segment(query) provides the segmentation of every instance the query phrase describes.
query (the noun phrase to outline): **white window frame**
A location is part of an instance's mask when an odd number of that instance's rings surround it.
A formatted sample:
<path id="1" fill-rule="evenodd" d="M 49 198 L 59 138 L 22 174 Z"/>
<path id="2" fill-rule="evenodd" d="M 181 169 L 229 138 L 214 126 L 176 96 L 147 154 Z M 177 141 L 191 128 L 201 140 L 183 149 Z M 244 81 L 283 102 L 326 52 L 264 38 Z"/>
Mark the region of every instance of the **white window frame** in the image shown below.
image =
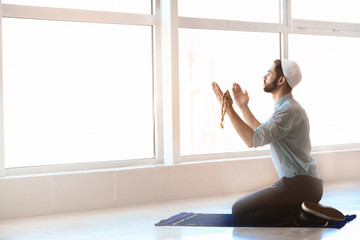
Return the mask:
<path id="1" fill-rule="evenodd" d="M 23 174 L 33 174 L 59 172 L 93 170 L 102 169 L 151 165 L 159 164 L 163 162 L 162 133 L 162 107 L 155 103 L 161 103 L 158 92 L 161 92 L 161 84 L 158 83 L 159 79 L 154 72 L 154 68 L 159 73 L 160 57 L 153 58 L 153 109 L 154 129 L 154 158 L 146 159 L 138 159 L 98 162 L 43 166 L 25 167 L 5 169 L 4 148 L 4 129 L 3 94 L 2 47 L 2 37 L 0 34 L 0 114 L 0 177 Z M 152 45 L 157 46 L 156 49 L 160 46 L 158 36 L 161 32 L 155 27 L 157 19 L 155 14 L 144 14 L 98 11 L 45 7 L 27 6 L 7 4 L 2 4 L 0 0 L 0 12 L 2 17 L 27 19 L 49 20 L 58 21 L 81 22 L 94 23 L 115 24 L 132 25 L 151 26 L 157 34 L 153 34 Z M 161 56 L 160 52 L 156 54 L 153 46 L 153 56 Z M 159 0 L 156 3 L 156 9 L 159 9 Z M 2 29 L 2 18 L 0 19 L 0 29 Z"/>
<path id="2" fill-rule="evenodd" d="M 153 14 L 140 14 L 56 8 L 25 6 L 2 4 L 0 0 L 0 13 L 3 17 L 37 19 L 63 21 L 120 24 L 149 26 L 153 26 L 153 53 L 154 145 L 155 158 L 151 159 L 123 160 L 108 162 L 83 163 L 42 167 L 31 167 L 11 169 L 5 169 L 4 158 L 4 142 L 2 64 L 2 37 L 0 32 L 0 177 L 17 174 L 22 174 L 88 170 L 162 164 L 167 165 L 178 164 L 183 162 L 232 159 L 253 158 L 270 155 L 269 150 L 196 155 L 192 156 L 180 156 L 180 133 L 179 88 L 178 29 L 183 28 L 254 32 L 262 32 L 279 33 L 280 55 L 283 59 L 288 57 L 288 34 L 301 34 L 348 37 L 360 37 L 360 24 L 338 22 L 292 19 L 291 14 L 291 0 L 279 0 L 280 12 L 279 23 L 265 23 L 229 20 L 182 17 L 178 15 L 178 0 L 153 0 Z M 313 152 L 328 151 L 344 151 L 360 148 L 360 143 L 353 144 L 331 145 L 313 148 Z M 2 19 L 0 19 L 0 30 L 2 25 Z"/>
<path id="3" fill-rule="evenodd" d="M 265 23 L 241 21 L 214 19 L 195 18 L 185 17 L 179 17 L 179 28 L 203 29 L 214 30 L 235 31 L 256 32 L 279 33 L 280 39 L 280 54 L 281 58 L 288 58 L 289 54 L 288 43 L 288 38 L 289 34 L 302 34 L 350 37 L 360 37 L 360 24 L 310 20 L 296 19 L 292 19 L 291 14 L 291 0 L 279 0 L 280 14 L 279 19 L 280 19 L 279 23 Z M 260 151 L 247 151 L 227 153 L 207 154 L 187 156 L 181 156 L 181 162 L 202 161 L 210 160 L 241 159 L 248 159 L 257 158 L 270 155 L 270 150 L 262 150 Z M 357 150 L 360 149 L 360 143 L 356 143 L 352 144 L 344 144 L 320 146 L 315 146 L 311 149 L 313 153 L 322 152 Z"/>

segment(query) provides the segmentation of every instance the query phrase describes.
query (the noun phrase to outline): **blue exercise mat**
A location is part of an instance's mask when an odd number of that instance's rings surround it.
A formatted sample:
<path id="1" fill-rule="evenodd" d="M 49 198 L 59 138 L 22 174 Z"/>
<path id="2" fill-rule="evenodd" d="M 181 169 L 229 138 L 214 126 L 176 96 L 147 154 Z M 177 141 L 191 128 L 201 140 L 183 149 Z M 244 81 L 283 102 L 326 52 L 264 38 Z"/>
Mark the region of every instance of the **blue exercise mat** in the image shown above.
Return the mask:
<path id="1" fill-rule="evenodd" d="M 230 214 L 207 214 L 201 213 L 183 212 L 178 214 L 167 219 L 162 220 L 158 223 L 155 224 L 155 226 L 192 226 L 213 227 L 261 227 L 259 226 L 253 226 L 241 224 Z M 340 228 L 344 226 L 349 222 L 356 218 L 356 215 L 346 215 L 344 221 L 334 221 L 325 228 Z M 275 226 L 278 227 L 280 226 Z"/>

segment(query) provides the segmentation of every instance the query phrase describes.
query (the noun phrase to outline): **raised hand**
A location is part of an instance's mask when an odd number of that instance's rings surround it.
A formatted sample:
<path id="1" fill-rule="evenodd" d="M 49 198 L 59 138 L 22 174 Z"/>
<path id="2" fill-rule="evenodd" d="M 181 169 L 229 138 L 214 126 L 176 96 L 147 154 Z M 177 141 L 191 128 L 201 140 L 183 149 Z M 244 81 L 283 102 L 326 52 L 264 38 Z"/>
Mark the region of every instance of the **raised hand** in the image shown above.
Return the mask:
<path id="1" fill-rule="evenodd" d="M 243 92 L 239 84 L 234 82 L 232 90 L 234 98 L 234 100 L 236 104 L 240 109 L 248 105 L 249 101 L 249 97 L 247 91 Z"/>
<path id="2" fill-rule="evenodd" d="M 223 98 L 224 94 L 220 88 L 217 83 L 213 82 L 212 84 L 212 88 L 220 104 L 224 103 L 223 102 Z M 232 105 L 233 103 L 233 101 L 230 95 L 229 91 L 226 91 L 225 99 L 226 103 L 226 105 Z"/>

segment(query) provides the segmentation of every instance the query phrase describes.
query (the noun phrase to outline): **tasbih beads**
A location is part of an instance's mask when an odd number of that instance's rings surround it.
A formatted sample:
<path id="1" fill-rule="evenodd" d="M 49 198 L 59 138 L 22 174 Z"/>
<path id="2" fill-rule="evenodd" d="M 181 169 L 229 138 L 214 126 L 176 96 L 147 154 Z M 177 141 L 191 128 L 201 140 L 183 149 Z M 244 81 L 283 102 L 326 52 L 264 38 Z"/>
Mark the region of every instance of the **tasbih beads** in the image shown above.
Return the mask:
<path id="1" fill-rule="evenodd" d="M 226 113 L 227 108 L 226 99 L 226 92 L 225 92 L 222 97 L 221 113 L 221 119 L 220 128 L 222 128 L 223 130 L 224 126 L 223 125 L 224 117 Z"/>

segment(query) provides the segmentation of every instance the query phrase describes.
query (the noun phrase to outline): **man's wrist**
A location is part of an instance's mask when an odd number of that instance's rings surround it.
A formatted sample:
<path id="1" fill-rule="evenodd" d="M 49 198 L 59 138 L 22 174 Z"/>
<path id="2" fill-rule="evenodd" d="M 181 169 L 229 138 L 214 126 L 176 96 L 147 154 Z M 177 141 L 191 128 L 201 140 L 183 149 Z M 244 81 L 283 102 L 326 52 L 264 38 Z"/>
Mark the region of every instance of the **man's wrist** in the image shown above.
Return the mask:
<path id="1" fill-rule="evenodd" d="M 241 111 L 247 111 L 249 108 L 247 104 L 246 105 L 239 107 Z"/>
<path id="2" fill-rule="evenodd" d="M 235 111 L 232 104 L 229 104 L 227 107 L 227 108 L 226 112 L 229 113 L 235 112 Z"/>

